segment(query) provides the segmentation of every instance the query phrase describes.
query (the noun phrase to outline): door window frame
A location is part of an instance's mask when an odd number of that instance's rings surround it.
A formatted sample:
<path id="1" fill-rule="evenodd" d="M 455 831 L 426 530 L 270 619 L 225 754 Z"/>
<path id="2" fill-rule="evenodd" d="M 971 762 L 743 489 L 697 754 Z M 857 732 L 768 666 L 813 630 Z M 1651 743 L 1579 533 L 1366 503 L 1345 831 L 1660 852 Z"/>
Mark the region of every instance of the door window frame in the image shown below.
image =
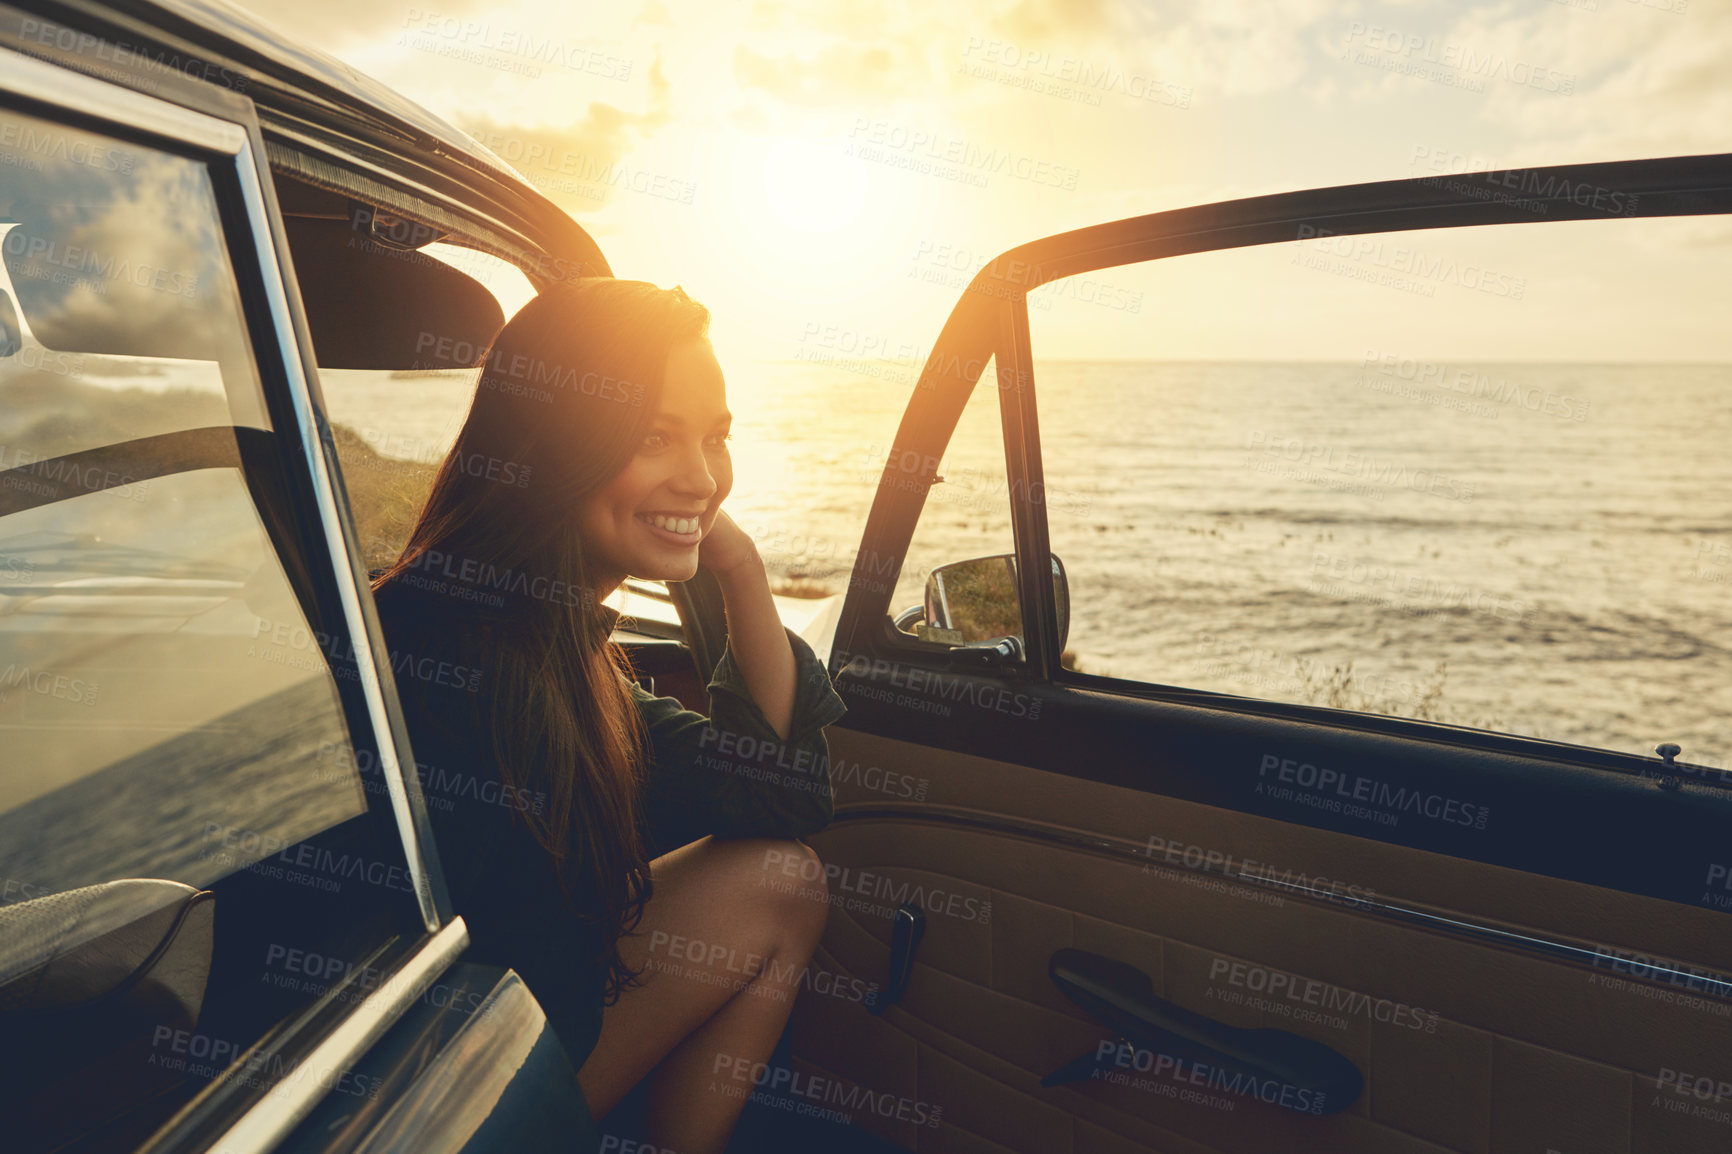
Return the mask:
<path id="1" fill-rule="evenodd" d="M 1314 235 L 1382 234 L 1451 227 L 1732 213 L 1732 153 L 1465 173 L 1443 182 L 1433 176 L 1321 188 L 1220 202 L 1120 220 L 1055 235 L 1010 249 L 981 268 L 958 301 L 932 351 L 900 425 L 865 528 L 859 556 L 836 634 L 839 652 L 894 656 L 922 665 L 981 666 L 948 645 L 915 639 L 895 627 L 888 602 L 942 455 L 986 358 L 978 350 L 996 353 L 1026 655 L 1022 661 L 992 666 L 992 673 L 1039 684 L 1345 727 L 1597 768 L 1645 772 L 1658 762 L 1632 754 L 1452 725 L 1128 680 L 1061 668 L 1051 560 L 1040 443 L 1026 295 L 1053 280 L 1180 255 L 1301 240 Z M 897 461 L 923 461 L 918 485 L 894 484 Z M 888 581 L 867 558 L 893 559 Z"/>

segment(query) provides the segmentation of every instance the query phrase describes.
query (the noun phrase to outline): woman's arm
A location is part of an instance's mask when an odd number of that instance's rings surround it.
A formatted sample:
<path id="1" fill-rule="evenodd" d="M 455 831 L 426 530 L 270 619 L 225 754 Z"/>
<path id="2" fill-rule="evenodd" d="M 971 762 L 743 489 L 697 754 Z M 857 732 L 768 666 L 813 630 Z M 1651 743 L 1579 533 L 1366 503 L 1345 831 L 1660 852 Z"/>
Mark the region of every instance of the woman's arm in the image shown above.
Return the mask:
<path id="1" fill-rule="evenodd" d="M 788 737 L 796 698 L 796 660 L 773 601 L 766 569 L 754 542 L 725 511 L 719 511 L 713 525 L 700 546 L 700 561 L 716 578 L 724 600 L 729 648 L 754 700 L 779 738 Z"/>
<path id="2" fill-rule="evenodd" d="M 688 710 L 673 698 L 653 697 L 636 686 L 631 689 L 653 745 L 644 806 L 652 842 L 660 853 L 705 835 L 797 837 L 824 827 L 833 813 L 826 727 L 847 712 L 811 645 L 780 623 L 764 566 L 751 539 L 723 513 L 702 545 L 701 561 L 718 578 L 728 618 L 728 638 L 709 683 L 710 716 Z"/>

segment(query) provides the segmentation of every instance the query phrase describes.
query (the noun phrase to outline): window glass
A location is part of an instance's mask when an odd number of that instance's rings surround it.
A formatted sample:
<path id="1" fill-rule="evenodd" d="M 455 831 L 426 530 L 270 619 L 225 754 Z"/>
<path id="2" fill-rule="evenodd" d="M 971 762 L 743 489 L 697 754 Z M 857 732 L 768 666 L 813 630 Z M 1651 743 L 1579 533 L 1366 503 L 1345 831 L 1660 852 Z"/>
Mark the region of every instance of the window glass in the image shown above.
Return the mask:
<path id="1" fill-rule="evenodd" d="M 1001 384 L 994 359 L 988 361 L 967 402 L 937 470 L 943 480 L 930 487 L 890 604 L 893 615 L 923 603 L 930 576 L 939 567 L 982 558 L 1015 554 L 1003 444 Z M 873 478 L 879 477 L 888 463 L 890 472 L 880 484 L 918 484 L 923 464 L 912 451 L 898 455 L 885 448 L 868 467 Z M 970 599 L 963 593 L 953 607 L 959 622 L 992 619 L 1004 624 L 1020 625 L 1013 614 L 1006 616 L 1002 600 L 986 596 Z M 982 587 L 971 567 L 969 589 Z M 992 586 L 1001 593 L 1012 586 Z"/>
<path id="2" fill-rule="evenodd" d="M 209 173 L 202 163 L 0 109 L 0 136 L 11 150 L 0 170 L 1 315 L 0 346 L 0 1035 L 8 1038 L 0 1101 L 18 1149 L 58 1148 L 82 1133 L 129 1126 L 129 1110 L 164 1115 L 231 1063 L 269 1027 L 393 939 L 417 908 L 401 845 L 368 806 L 373 788 L 338 751 L 351 748 L 337 676 L 355 676 L 351 649 L 315 606 L 312 575 L 330 561 L 306 553 L 283 483 L 300 454 L 283 455 L 269 425 Z M 323 960 L 312 977 L 287 963 L 312 954 Z"/>
<path id="3" fill-rule="evenodd" d="M 1074 509 L 1049 501 L 1050 542 L 1069 572 L 1072 646 L 1083 673 L 1442 722 L 1647 755 L 1663 740 L 1683 744 L 1685 760 L 1722 764 L 1732 689 L 1726 593 L 1732 553 L 1726 517 L 1732 474 L 1723 441 L 1732 419 L 1732 331 L 1723 322 L 1724 220 L 1669 218 L 1544 223 L 1351 237 L 1316 235 L 1288 244 L 1201 254 L 1092 273 L 1041 289 L 1061 307 L 1030 310 L 1046 482 L 1087 495 Z"/>
<path id="4" fill-rule="evenodd" d="M 455 443 L 475 392 L 481 369 L 404 369 L 388 370 L 320 368 L 320 380 L 350 506 L 368 569 L 388 566 L 400 555 L 441 463 Z"/>

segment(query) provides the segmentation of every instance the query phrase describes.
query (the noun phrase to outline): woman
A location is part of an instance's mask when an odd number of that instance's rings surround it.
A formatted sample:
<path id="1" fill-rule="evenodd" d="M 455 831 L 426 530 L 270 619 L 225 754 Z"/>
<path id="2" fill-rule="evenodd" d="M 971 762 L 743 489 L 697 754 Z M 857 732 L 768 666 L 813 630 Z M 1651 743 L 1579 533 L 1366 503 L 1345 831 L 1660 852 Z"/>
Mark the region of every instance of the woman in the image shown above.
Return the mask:
<path id="1" fill-rule="evenodd" d="M 540 294 L 498 334 L 464 426 L 438 474 L 401 557 L 374 586 L 454 907 L 470 928 L 473 958 L 516 968 L 537 997 L 573 1064 L 593 1118 L 601 1118 L 635 1083 L 650 1075 L 651 1144 L 689 1154 L 722 1150 L 753 1084 L 715 1075 L 767 1060 L 782 1030 L 828 909 L 822 866 L 797 837 L 822 828 L 832 817 L 824 727 L 846 712 L 809 645 L 781 625 L 755 544 L 719 507 L 732 486 L 724 380 L 707 337 L 708 313 L 680 290 L 595 278 Z M 637 688 L 622 650 L 608 639 L 618 614 L 600 603 L 627 577 L 689 580 L 701 564 L 715 575 L 725 600 L 729 640 L 710 683 L 710 718 Z"/>

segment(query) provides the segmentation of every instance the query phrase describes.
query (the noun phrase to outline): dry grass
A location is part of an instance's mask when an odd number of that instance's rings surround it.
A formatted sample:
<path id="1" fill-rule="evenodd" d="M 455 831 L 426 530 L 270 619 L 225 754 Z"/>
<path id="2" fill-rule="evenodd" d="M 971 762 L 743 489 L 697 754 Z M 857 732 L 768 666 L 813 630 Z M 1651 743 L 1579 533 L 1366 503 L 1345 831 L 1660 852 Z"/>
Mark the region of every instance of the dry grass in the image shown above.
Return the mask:
<path id="1" fill-rule="evenodd" d="M 1496 732 L 1504 731 L 1506 722 L 1498 715 L 1462 714 L 1443 700 L 1447 676 L 1447 660 L 1439 659 L 1417 698 L 1411 702 L 1365 692 L 1357 684 L 1352 661 L 1327 667 L 1305 659 L 1296 659 L 1295 673 L 1303 688 L 1305 703 L 1369 714 L 1403 717 Z"/>
<path id="2" fill-rule="evenodd" d="M 804 576 L 785 577 L 772 575 L 770 579 L 771 592 L 776 595 L 806 599 L 817 599 L 832 596 L 840 591 L 823 582 Z"/>
<path id="3" fill-rule="evenodd" d="M 386 566 L 396 561 L 430 490 L 437 469 L 432 465 L 380 456 L 352 428 L 333 422 L 332 432 L 367 568 Z"/>

